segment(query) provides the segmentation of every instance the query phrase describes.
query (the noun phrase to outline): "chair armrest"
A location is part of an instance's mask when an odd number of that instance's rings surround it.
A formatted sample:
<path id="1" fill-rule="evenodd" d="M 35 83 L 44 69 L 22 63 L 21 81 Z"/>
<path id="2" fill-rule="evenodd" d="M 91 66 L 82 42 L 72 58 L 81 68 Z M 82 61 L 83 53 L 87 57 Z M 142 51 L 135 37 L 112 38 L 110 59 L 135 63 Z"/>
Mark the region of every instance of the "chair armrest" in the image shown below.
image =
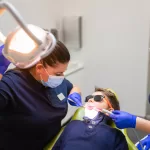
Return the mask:
<path id="1" fill-rule="evenodd" d="M 64 127 L 62 127 L 60 131 L 55 137 L 43 150 L 52 150 L 53 147 L 60 136 L 64 129 Z"/>

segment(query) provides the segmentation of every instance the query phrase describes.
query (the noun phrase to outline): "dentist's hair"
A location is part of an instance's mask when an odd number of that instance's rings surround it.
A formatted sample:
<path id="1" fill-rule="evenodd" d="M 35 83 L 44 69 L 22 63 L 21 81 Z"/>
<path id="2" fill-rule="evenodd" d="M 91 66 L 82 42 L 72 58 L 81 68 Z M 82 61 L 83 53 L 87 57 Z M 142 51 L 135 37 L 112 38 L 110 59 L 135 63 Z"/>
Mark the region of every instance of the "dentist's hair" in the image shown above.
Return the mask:
<path id="1" fill-rule="evenodd" d="M 58 66 L 57 65 L 57 63 L 61 63 L 64 64 L 69 62 L 70 60 L 70 54 L 68 49 L 67 48 L 61 41 L 57 40 L 56 45 L 53 51 L 45 58 L 40 61 L 42 61 L 44 66 L 46 67 L 46 65 L 48 65 L 52 67 Z M 50 32 L 48 29 L 44 29 L 45 31 Z"/>
<path id="2" fill-rule="evenodd" d="M 50 54 L 51 55 L 49 55 L 45 58 L 40 61 L 42 61 L 44 66 L 46 67 L 46 65 L 48 65 L 52 67 L 58 66 L 57 65 L 57 63 L 61 63 L 64 64 L 69 62 L 70 60 L 70 54 L 68 50 L 64 44 L 61 42 L 59 41 L 58 40 L 54 49 Z"/>

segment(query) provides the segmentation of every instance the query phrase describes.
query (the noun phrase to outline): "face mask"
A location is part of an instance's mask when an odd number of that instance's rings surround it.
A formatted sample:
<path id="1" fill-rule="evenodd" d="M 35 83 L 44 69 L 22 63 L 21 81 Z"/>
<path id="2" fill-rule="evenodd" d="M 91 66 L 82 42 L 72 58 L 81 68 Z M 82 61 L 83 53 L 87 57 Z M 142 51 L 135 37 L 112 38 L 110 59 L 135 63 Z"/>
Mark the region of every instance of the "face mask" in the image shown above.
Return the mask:
<path id="1" fill-rule="evenodd" d="M 53 76 L 49 75 L 46 69 L 45 70 L 49 76 L 48 79 L 47 83 L 46 81 L 45 83 L 42 79 L 41 81 L 44 86 L 52 88 L 55 88 L 61 84 L 62 84 L 63 80 L 64 80 L 64 76 Z"/>
<path id="2" fill-rule="evenodd" d="M 60 85 L 63 81 L 64 80 L 64 76 L 50 76 L 49 75 L 48 80 L 47 82 L 42 81 L 44 80 L 41 81 L 44 86 L 48 87 L 55 88 Z"/>

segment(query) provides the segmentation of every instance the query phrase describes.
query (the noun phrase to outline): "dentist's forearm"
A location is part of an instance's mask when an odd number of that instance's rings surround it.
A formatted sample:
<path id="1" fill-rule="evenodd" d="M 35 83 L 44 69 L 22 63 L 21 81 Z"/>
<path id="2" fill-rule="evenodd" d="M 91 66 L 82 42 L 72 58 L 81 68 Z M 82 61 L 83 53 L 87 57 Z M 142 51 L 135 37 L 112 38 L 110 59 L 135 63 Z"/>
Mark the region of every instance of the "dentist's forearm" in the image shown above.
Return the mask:
<path id="1" fill-rule="evenodd" d="M 137 117 L 136 120 L 136 129 L 146 132 L 150 134 L 150 121 L 139 117 Z"/>
<path id="2" fill-rule="evenodd" d="M 71 89 L 70 94 L 74 93 L 75 92 L 80 94 L 81 96 L 81 91 L 79 87 L 75 86 L 73 86 L 72 91 Z"/>

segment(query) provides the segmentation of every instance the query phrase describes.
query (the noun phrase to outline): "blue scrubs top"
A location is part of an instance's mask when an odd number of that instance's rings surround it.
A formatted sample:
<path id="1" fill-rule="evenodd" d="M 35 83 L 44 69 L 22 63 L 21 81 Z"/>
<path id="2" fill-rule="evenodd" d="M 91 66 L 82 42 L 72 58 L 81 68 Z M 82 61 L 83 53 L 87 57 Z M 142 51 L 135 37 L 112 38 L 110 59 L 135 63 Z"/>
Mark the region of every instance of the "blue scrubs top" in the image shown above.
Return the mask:
<path id="1" fill-rule="evenodd" d="M 60 131 L 61 125 L 61 121 L 65 116 L 67 112 L 68 107 L 67 102 L 67 98 L 73 86 L 68 80 L 64 79 L 63 83 L 58 87 L 53 89 L 44 87 L 41 83 L 34 79 L 32 75 L 27 71 L 12 70 L 5 73 L 0 83 L 0 149 L 8 150 L 12 149 L 13 150 L 42 150 L 43 147 L 54 138 L 55 135 Z"/>

